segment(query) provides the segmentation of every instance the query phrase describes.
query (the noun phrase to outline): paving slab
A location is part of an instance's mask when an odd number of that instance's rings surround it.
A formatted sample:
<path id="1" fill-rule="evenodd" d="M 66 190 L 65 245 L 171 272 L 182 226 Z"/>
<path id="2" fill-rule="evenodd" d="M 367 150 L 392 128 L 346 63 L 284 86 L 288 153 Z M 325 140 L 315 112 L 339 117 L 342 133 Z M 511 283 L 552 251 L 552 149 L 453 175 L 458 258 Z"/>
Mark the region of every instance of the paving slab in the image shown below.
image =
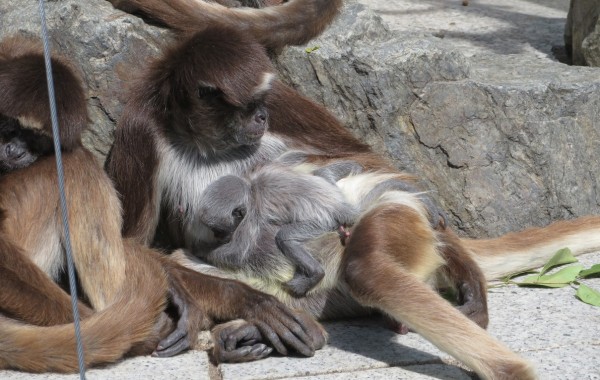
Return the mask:
<path id="1" fill-rule="evenodd" d="M 119 363 L 102 368 L 97 368 L 86 370 L 86 379 L 91 380 L 118 380 L 122 379 L 143 380 L 159 379 L 186 380 L 210 380 L 209 361 L 207 353 L 203 351 L 192 351 L 170 358 L 156 358 L 148 356 L 130 358 Z M 15 371 L 0 371 L 0 379 L 5 380 L 76 380 L 80 378 L 79 375 L 52 374 L 31 374 Z"/>

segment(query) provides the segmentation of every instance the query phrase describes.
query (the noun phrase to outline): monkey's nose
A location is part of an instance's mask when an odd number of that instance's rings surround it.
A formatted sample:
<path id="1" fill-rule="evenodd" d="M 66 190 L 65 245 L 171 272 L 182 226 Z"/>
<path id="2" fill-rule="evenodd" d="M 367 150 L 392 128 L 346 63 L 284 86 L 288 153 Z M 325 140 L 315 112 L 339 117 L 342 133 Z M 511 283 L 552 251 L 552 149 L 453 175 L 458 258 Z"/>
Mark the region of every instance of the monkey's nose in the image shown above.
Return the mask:
<path id="1" fill-rule="evenodd" d="M 267 116 L 266 112 L 262 111 L 260 111 L 256 113 L 254 118 L 256 123 L 263 124 L 266 122 L 267 118 Z"/>
<path id="2" fill-rule="evenodd" d="M 9 143 L 10 144 L 7 144 L 5 148 L 6 156 L 11 158 L 14 159 L 18 159 L 22 158 L 25 154 L 24 150 L 18 151 L 20 150 L 16 149 L 14 145 Z"/>
<path id="3" fill-rule="evenodd" d="M 215 238 L 219 240 L 223 240 L 227 238 L 228 234 L 227 231 L 217 228 L 211 228 Z"/>

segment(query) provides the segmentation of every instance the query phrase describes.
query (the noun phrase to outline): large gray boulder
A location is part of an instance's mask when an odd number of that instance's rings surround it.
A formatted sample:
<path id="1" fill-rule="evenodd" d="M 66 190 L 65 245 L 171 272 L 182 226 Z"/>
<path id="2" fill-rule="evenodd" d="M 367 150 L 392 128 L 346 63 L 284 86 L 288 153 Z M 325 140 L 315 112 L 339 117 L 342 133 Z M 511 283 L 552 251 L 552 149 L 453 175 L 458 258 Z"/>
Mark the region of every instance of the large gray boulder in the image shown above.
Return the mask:
<path id="1" fill-rule="evenodd" d="M 565 44 L 572 58 L 572 64 L 579 65 L 600 66 L 600 0 L 571 0 L 567 21 L 565 28 Z"/>
<path id="2" fill-rule="evenodd" d="M 277 60 L 282 79 L 333 111 L 354 134 L 388 157 L 398 168 L 417 173 L 449 212 L 451 221 L 468 235 L 493 235 L 562 218 L 600 212 L 600 181 L 596 175 L 600 168 L 600 72 L 596 69 L 569 67 L 558 62 L 547 53 L 539 54 L 537 49 L 521 48 L 509 38 L 522 38 L 521 28 L 529 28 L 545 38 L 556 34 L 560 40 L 567 11 L 556 10 L 564 19 L 529 27 L 528 19 L 514 16 L 490 0 L 481 0 L 466 7 L 444 0 L 429 0 L 425 3 L 408 0 L 383 1 L 364 0 L 368 6 L 349 1 L 342 15 L 323 36 L 309 44 L 310 53 L 304 47 L 287 49 Z M 103 160 L 110 146 L 113 131 L 125 101 L 124 89 L 142 65 L 173 37 L 170 32 L 144 23 L 138 18 L 113 9 L 108 2 L 101 0 L 64 0 L 46 4 L 54 49 L 77 61 L 88 89 L 92 128 L 86 136 L 86 144 Z M 473 39 L 480 50 L 493 45 L 494 55 L 469 49 L 467 35 L 453 33 L 445 28 L 425 27 L 428 9 L 434 9 L 438 18 L 448 14 L 451 20 L 462 20 L 454 11 L 475 17 L 468 25 L 474 30 L 490 27 L 489 17 L 503 17 L 523 24 L 506 32 L 503 39 L 494 38 L 493 31 Z M 39 34 L 37 4 L 20 0 L 3 0 L 0 4 L 0 38 L 11 33 Z M 369 8 L 378 9 L 385 17 L 376 16 Z M 454 21 L 442 23 L 434 19 L 436 25 L 452 25 Z M 487 8 L 477 8 L 487 1 Z M 477 19 L 487 17 L 478 25 Z"/>

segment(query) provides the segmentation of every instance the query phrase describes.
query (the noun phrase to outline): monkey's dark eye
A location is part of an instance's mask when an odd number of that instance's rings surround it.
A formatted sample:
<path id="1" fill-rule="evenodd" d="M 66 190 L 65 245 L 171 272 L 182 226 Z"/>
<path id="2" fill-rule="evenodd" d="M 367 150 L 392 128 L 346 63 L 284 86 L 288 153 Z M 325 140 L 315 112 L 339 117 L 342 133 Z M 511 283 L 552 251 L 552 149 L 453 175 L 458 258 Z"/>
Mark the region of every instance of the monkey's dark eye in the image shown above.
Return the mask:
<path id="1" fill-rule="evenodd" d="M 232 215 L 235 219 L 239 220 L 243 219 L 246 213 L 246 209 L 243 207 L 237 207 L 232 211 Z"/>
<path id="2" fill-rule="evenodd" d="M 221 95 L 221 91 L 218 89 L 214 87 L 208 86 L 201 86 L 199 87 L 198 88 L 198 97 L 201 98 L 212 98 L 217 97 Z"/>

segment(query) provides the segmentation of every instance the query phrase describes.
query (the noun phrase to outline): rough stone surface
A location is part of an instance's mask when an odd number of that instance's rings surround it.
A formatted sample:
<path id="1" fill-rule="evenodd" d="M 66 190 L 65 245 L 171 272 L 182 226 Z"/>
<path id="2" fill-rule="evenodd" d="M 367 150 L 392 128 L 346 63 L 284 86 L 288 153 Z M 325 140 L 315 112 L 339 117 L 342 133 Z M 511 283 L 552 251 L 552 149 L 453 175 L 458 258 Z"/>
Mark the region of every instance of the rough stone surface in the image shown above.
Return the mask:
<path id="1" fill-rule="evenodd" d="M 320 48 L 308 54 L 301 48 L 291 48 L 280 59 L 286 80 L 336 113 L 355 134 L 392 159 L 397 166 L 419 174 L 452 214 L 455 225 L 470 236 L 491 236 L 533 225 L 543 225 L 559 218 L 567 218 L 598 212 L 600 203 L 598 172 L 600 147 L 600 69 L 569 66 L 559 62 L 554 53 L 561 44 L 568 1 L 529 1 L 509 0 L 501 4 L 490 0 L 474 1 L 466 8 L 457 1 L 365 0 L 360 3 L 378 12 L 386 24 L 379 23 L 368 10 L 357 5 L 349 5 L 344 16 L 321 37 L 309 44 Z"/>
<path id="2" fill-rule="evenodd" d="M 600 14 L 600 0 L 571 0 L 567 21 L 565 28 L 565 44 L 572 57 L 572 63 L 576 65 L 581 65 L 600 66 L 600 28 L 598 22 L 598 17 Z"/>

